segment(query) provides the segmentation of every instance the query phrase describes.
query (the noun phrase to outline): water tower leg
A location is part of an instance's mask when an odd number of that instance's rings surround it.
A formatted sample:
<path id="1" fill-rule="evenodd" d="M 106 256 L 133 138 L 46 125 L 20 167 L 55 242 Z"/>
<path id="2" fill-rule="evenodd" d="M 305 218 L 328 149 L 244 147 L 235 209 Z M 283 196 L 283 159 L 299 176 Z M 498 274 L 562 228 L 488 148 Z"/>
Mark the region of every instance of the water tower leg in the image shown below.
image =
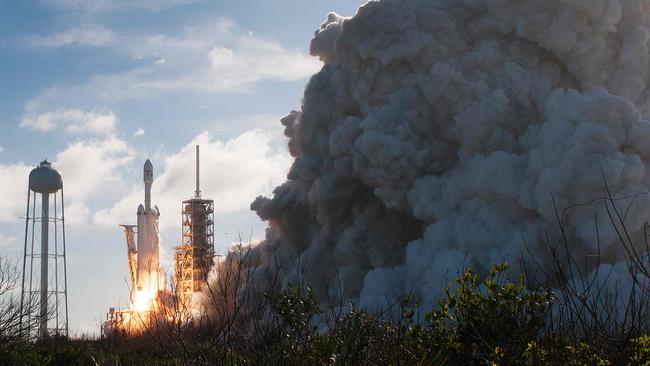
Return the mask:
<path id="1" fill-rule="evenodd" d="M 42 206 L 41 229 L 41 268 L 40 305 L 40 311 L 39 334 L 41 339 L 47 338 L 48 334 L 47 330 L 48 314 L 48 266 L 49 262 L 48 257 L 49 212 L 49 194 L 43 192 L 42 197 Z"/>

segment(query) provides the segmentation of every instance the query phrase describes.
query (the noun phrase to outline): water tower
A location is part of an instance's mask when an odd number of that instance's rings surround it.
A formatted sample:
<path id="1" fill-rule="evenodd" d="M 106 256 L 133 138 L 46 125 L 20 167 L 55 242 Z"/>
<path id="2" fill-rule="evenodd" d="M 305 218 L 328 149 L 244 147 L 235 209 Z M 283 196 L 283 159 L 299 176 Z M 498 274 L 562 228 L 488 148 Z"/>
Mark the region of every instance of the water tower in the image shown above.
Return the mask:
<path id="1" fill-rule="evenodd" d="M 23 268 L 22 273 L 20 330 L 28 337 L 46 338 L 50 336 L 68 336 L 67 280 L 65 250 L 65 233 L 63 183 L 61 174 L 50 166 L 50 162 L 44 161 L 30 173 L 27 200 Z M 36 198 L 40 196 L 40 203 Z"/>

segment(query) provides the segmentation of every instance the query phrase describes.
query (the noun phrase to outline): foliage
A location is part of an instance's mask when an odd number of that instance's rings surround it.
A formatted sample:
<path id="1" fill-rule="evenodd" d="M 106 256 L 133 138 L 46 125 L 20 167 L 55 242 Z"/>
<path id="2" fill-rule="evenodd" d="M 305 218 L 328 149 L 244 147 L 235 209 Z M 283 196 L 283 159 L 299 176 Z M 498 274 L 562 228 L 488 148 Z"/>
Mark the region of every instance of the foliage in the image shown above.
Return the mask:
<path id="1" fill-rule="evenodd" d="M 238 341 L 218 342 L 204 329 L 189 333 L 174 333 L 174 338 L 153 334 L 97 340 L 50 339 L 40 342 L 24 342 L 12 337 L 0 341 L 0 364 L 7 365 L 207 365 L 216 364 L 241 365 L 549 365 L 650 365 L 650 335 L 637 335 L 626 343 L 590 335 L 579 338 L 556 330 L 548 325 L 551 308 L 558 300 L 548 288 L 527 288 L 523 276 L 515 282 L 506 280 L 507 264 L 496 265 L 483 280 L 470 268 L 446 289 L 446 293 L 433 310 L 423 311 L 417 297 L 413 295 L 407 296 L 385 313 L 375 314 L 352 304 L 332 324 L 323 322 L 323 310 L 316 300 L 312 289 L 308 287 L 289 286 L 282 291 L 268 291 L 265 295 L 267 316 L 253 319 L 255 337 L 234 338 Z"/>
<path id="2" fill-rule="evenodd" d="M 442 350 L 453 363 L 465 364 L 470 363 L 502 363 L 512 365 L 523 364 L 522 356 L 529 347 L 530 340 L 535 340 L 543 332 L 550 305 L 556 299 L 549 289 L 527 290 L 522 275 L 518 283 L 504 283 L 503 277 L 508 267 L 505 263 L 493 267 L 488 277 L 481 284 L 477 274 L 470 269 L 456 279 L 455 291 L 449 286 L 446 291 L 446 298 L 439 302 L 439 309 L 427 314 L 428 332 L 433 344 Z"/>

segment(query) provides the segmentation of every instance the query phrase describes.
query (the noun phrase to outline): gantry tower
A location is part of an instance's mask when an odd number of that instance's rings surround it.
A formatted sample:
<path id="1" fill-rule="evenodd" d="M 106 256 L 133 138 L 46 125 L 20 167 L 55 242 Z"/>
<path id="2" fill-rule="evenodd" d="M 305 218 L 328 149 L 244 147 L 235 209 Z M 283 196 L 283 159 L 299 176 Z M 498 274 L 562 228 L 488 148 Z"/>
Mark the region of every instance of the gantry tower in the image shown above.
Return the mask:
<path id="1" fill-rule="evenodd" d="M 199 146 L 196 145 L 196 188 L 193 198 L 182 202 L 182 238 L 181 245 L 174 248 L 175 252 L 176 275 L 175 279 L 176 287 L 176 294 L 180 304 L 184 308 L 190 304 L 193 293 L 200 291 L 202 286 L 206 281 L 213 264 L 214 254 L 214 200 L 202 199 L 200 188 L 200 165 Z"/>

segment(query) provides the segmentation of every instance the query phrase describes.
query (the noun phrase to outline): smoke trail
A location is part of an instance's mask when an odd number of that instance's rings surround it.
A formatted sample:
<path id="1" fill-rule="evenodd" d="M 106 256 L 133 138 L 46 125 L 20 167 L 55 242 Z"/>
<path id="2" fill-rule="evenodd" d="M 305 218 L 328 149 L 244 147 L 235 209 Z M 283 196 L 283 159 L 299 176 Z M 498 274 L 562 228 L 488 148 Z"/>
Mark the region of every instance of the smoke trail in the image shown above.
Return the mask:
<path id="1" fill-rule="evenodd" d="M 386 296 L 416 289 L 431 303 L 445 286 L 448 273 L 467 263 L 484 270 L 503 259 L 515 264 L 524 253 L 524 241 L 534 256 L 543 252 L 545 231 L 557 226 L 554 202 L 558 208 L 604 196 L 603 175 L 613 192 L 624 195 L 648 191 L 649 179 L 647 165 L 650 160 L 650 124 L 641 117 L 650 113 L 648 85 L 648 1 L 586 0 L 560 1 L 517 0 L 388 0 L 366 3 L 351 19 L 330 13 L 311 43 L 311 52 L 325 63 L 309 82 L 300 112 L 294 111 L 282 120 L 294 161 L 286 182 L 275 189 L 272 198 L 258 197 L 250 207 L 271 224 L 266 241 L 254 249 L 261 259 L 274 247 L 273 261 L 281 264 L 283 281 L 303 280 L 319 288 L 342 284 L 346 297 L 381 306 Z M 574 253 L 594 254 L 599 238 L 605 261 L 623 260 L 615 232 L 596 203 L 591 208 L 577 211 L 568 218 Z M 637 199 L 626 222 L 637 238 L 650 210 L 648 199 Z M 594 216 L 601 227 L 596 237 Z M 257 275 L 264 277 L 263 264 Z"/>

